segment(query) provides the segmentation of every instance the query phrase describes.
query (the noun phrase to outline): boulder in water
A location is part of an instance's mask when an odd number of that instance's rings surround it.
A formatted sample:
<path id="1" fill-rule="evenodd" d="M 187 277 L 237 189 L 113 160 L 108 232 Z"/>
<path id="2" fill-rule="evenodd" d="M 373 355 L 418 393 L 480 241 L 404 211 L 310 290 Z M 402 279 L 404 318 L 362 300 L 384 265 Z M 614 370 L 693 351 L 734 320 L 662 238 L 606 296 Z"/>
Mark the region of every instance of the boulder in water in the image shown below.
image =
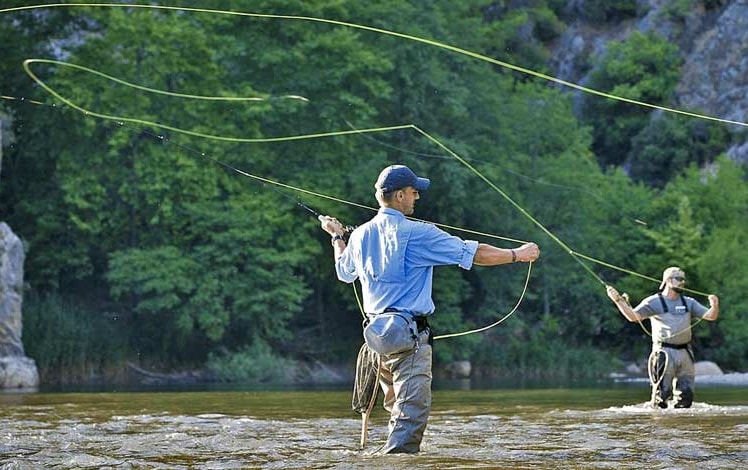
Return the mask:
<path id="1" fill-rule="evenodd" d="M 724 373 L 721 369 L 716 363 L 709 361 L 699 361 L 695 363 L 695 376 L 716 375 L 723 375 Z"/>

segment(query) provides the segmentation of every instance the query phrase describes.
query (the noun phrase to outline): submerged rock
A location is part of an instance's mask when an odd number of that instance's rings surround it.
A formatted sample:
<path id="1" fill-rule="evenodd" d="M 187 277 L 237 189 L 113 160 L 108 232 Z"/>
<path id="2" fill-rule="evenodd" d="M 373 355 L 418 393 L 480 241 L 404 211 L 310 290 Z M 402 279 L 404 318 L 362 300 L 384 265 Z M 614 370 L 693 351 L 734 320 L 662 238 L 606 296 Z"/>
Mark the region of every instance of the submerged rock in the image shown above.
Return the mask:
<path id="1" fill-rule="evenodd" d="M 695 363 L 695 372 L 696 376 L 700 376 L 723 375 L 724 373 L 720 367 L 716 363 L 709 361 L 699 361 Z"/>

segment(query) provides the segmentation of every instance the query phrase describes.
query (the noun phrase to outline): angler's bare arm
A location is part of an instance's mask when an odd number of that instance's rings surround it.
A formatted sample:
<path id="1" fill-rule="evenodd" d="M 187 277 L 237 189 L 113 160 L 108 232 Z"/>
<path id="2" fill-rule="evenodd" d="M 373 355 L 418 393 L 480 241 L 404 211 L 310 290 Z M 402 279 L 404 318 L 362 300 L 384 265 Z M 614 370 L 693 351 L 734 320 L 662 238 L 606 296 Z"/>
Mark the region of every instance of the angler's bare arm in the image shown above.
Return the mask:
<path id="1" fill-rule="evenodd" d="M 704 314 L 702 318 L 706 320 L 713 321 L 717 319 L 719 315 L 719 298 L 715 295 L 709 295 L 708 298 L 710 305 L 709 310 Z"/>
<path id="2" fill-rule="evenodd" d="M 627 320 L 631 322 L 641 322 L 644 318 L 634 311 L 634 310 L 626 299 L 618 293 L 618 291 L 611 285 L 606 286 L 606 291 L 608 296 Z"/>
<path id="3" fill-rule="evenodd" d="M 481 266 L 491 266 L 516 262 L 530 262 L 534 261 L 539 257 L 540 253 L 538 246 L 534 243 L 528 243 L 514 249 L 507 249 L 495 247 L 484 243 L 479 243 L 474 259 L 473 264 Z"/>

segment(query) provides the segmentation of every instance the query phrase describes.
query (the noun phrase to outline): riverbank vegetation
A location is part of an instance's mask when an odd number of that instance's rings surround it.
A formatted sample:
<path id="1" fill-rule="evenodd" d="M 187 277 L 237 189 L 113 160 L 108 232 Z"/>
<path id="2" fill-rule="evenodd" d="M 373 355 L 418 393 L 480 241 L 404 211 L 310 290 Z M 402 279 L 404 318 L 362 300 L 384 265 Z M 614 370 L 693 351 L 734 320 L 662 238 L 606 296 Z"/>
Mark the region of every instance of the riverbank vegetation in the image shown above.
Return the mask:
<path id="1" fill-rule="evenodd" d="M 658 112 L 590 95 L 583 98 L 547 81 L 419 41 L 323 22 L 149 9 L 75 7 L 0 13 L 2 95 L 26 98 L 0 101 L 4 125 L 0 215 L 27 244 L 23 339 L 27 354 L 37 361 L 44 384 L 122 379 L 127 361 L 158 370 L 209 369 L 218 381 L 289 381 L 288 371 L 306 364 L 353 364 L 361 341 L 360 292 L 335 280 L 329 238 L 320 230 L 313 212 L 330 214 L 353 226 L 372 216 L 374 181 L 383 166 L 400 162 L 431 178 L 432 186 L 417 203 L 416 217 L 446 226 L 454 235 L 507 247 L 528 239 L 541 245 L 542 258 L 533 265 L 525 295 L 514 314 L 487 332 L 436 341 L 435 364 L 468 359 L 481 376 L 592 377 L 646 357 L 649 347 L 648 325 L 628 324 L 608 300 L 601 280 L 629 293 L 634 302 L 656 290 L 662 269 L 673 264 L 685 268 L 694 297 L 706 304 L 704 293 L 718 293 L 723 308 L 719 321 L 694 326 L 696 353 L 729 371 L 748 369 L 747 226 L 748 191 L 745 168 L 722 155 L 729 143 L 745 137 L 716 122 Z M 417 36 L 547 73 L 548 50 L 569 19 L 559 1 L 538 1 L 516 9 L 485 1 L 435 1 L 423 6 L 390 0 L 375 2 L 253 2 L 252 12 L 333 19 Z M 468 330 L 491 324 L 510 312 L 524 291 L 527 264 L 493 268 L 437 268 L 434 291 L 436 335 Z M 637 35 L 608 49 L 609 55 L 587 58 L 595 88 L 667 107 L 682 61 L 678 50 L 657 35 Z M 29 66 L 58 96 L 50 96 L 22 70 L 27 58 L 55 59 Z M 247 11 L 245 2 L 205 2 L 199 7 Z M 257 142 L 263 139 L 339 132 L 318 138 Z M 230 101 L 200 100 L 197 96 L 254 98 Z"/>

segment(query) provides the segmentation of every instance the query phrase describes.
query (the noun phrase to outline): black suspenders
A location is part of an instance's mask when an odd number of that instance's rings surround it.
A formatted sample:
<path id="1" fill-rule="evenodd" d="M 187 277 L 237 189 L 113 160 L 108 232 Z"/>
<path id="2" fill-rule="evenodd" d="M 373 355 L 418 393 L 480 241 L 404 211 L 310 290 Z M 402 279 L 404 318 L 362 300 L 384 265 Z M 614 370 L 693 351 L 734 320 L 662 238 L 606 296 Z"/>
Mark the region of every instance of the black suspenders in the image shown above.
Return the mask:
<path id="1" fill-rule="evenodd" d="M 668 309 L 665 301 L 663 296 L 661 292 L 658 292 L 659 299 L 661 303 L 663 309 L 663 313 L 668 313 Z M 683 305 L 686 310 L 687 313 L 688 311 L 687 302 L 686 304 L 685 296 L 681 295 L 680 296 Z"/>

